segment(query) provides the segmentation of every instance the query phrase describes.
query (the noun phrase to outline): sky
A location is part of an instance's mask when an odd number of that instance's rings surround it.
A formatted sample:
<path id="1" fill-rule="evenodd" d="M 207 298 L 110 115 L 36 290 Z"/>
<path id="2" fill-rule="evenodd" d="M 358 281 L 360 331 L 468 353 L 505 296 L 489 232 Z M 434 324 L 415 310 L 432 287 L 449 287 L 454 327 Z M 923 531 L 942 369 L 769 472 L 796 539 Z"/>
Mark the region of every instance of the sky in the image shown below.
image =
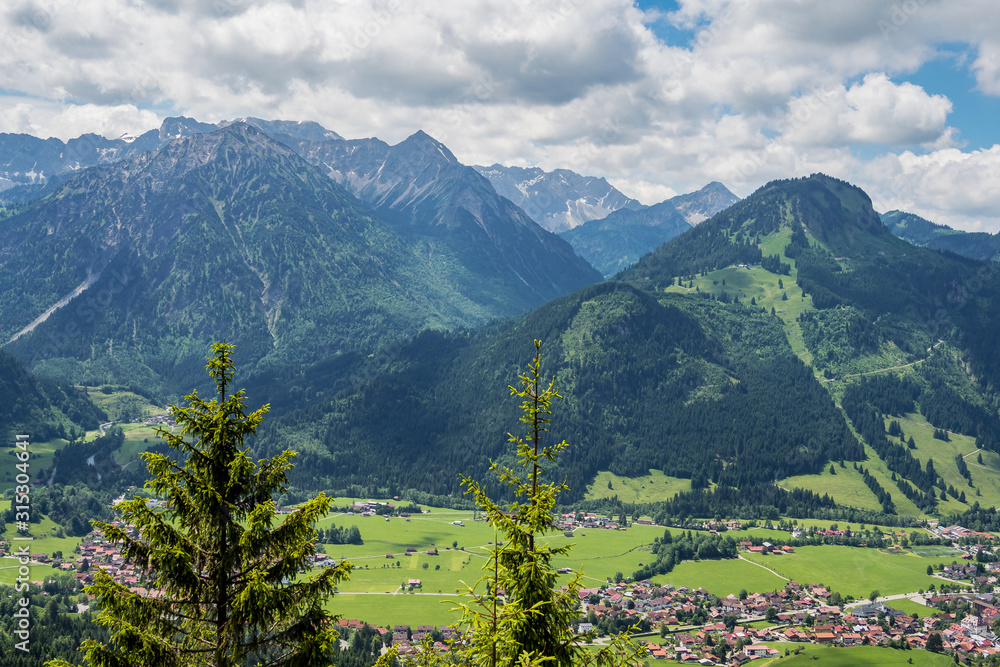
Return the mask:
<path id="1" fill-rule="evenodd" d="M 375 136 L 394 144 L 421 129 L 446 144 L 463 163 L 564 168 L 605 178 L 628 195 L 650 204 L 718 180 L 742 197 L 771 180 L 823 172 L 863 187 L 879 211 L 904 210 L 962 230 L 1000 231 L 1000 13 L 995 0 L 675 0 L 101 0 L 6 0 L 0 8 L 0 131 L 68 139 L 90 131 L 112 138 L 158 127 L 164 117 L 184 115 L 209 123 L 251 116 L 269 119 L 313 120 L 349 139 Z"/>

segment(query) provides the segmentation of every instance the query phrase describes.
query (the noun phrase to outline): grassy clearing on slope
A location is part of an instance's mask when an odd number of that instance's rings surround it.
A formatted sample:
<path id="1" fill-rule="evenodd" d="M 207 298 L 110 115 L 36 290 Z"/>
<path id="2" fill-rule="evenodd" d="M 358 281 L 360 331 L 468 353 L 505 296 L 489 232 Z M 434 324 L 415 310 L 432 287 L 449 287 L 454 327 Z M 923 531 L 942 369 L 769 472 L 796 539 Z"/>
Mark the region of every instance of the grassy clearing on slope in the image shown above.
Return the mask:
<path id="1" fill-rule="evenodd" d="M 621 477 L 608 471 L 598 472 L 594 482 L 587 487 L 586 500 L 616 497 L 626 503 L 643 503 L 662 502 L 672 499 L 677 493 L 691 491 L 690 480 L 665 476 L 662 471 L 651 469 L 646 476 L 631 478 Z"/>
<path id="2" fill-rule="evenodd" d="M 881 511 L 881 505 L 864 481 L 863 476 L 850 465 L 842 469 L 838 464 L 834 464 L 835 474 L 830 474 L 829 466 L 825 467 L 822 473 L 813 475 L 801 475 L 787 478 L 777 483 L 779 486 L 789 489 L 799 488 L 808 489 L 820 495 L 829 495 L 839 504 L 851 507 L 875 511 Z"/>
<path id="3" fill-rule="evenodd" d="M 771 273 L 758 266 L 748 268 L 726 267 L 694 278 L 691 288 L 686 281 L 683 286 L 673 285 L 666 291 L 689 294 L 707 292 L 717 296 L 723 291 L 747 303 L 752 299 L 769 313 L 773 307 L 776 315 L 782 319 L 787 338 L 795 354 L 808 364 L 812 362 L 812 355 L 805 345 L 798 319 L 801 313 L 814 309 L 811 296 L 803 297 L 801 288 L 797 285 L 795 261 L 784 256 L 784 250 L 790 239 L 790 229 L 784 229 L 761 239 L 760 246 L 765 255 L 779 255 L 781 261 L 791 265 L 790 275 L 785 276 Z"/>
<path id="4" fill-rule="evenodd" d="M 765 565 L 781 575 L 801 583 L 822 583 L 844 595 L 851 595 L 856 598 L 867 597 L 872 590 L 877 590 L 883 595 L 905 593 L 925 589 L 933 583 L 937 584 L 941 581 L 927 576 L 926 569 L 928 565 L 947 564 L 953 559 L 922 558 L 910 553 L 888 553 L 872 549 L 836 546 L 797 547 L 794 554 L 760 556 L 753 554 L 743 555 L 748 559 Z"/>
<path id="5" fill-rule="evenodd" d="M 838 464 L 834 464 L 836 472 L 835 476 L 829 473 L 829 466 L 825 466 L 824 471 L 816 475 L 802 475 L 779 481 L 778 485 L 787 488 L 804 488 L 820 494 L 829 494 L 837 503 L 857 508 L 880 510 L 881 506 L 865 483 L 860 473 L 853 468 L 853 464 L 846 464 L 846 468 L 840 468 Z M 919 510 L 899 489 L 891 479 L 891 473 L 881 459 L 871 447 L 866 445 L 867 460 L 857 463 L 868 471 L 891 496 L 898 514 L 905 516 L 920 517 L 925 516 Z"/>
<path id="6" fill-rule="evenodd" d="M 144 465 L 138 456 L 160 441 L 155 432 L 155 428 L 141 424 L 117 424 L 123 431 L 125 438 L 121 448 L 113 453 L 114 460 L 120 465 L 124 465 L 131 461 L 136 462 L 140 465 Z"/>
<path id="7" fill-rule="evenodd" d="M 89 397 L 92 402 L 107 413 L 112 421 L 133 420 L 140 420 L 156 415 L 168 414 L 165 408 L 152 403 L 144 397 L 130 391 L 114 391 L 109 394 L 105 394 L 97 387 L 85 387 Z"/>
<path id="8" fill-rule="evenodd" d="M 935 469 L 947 484 L 954 486 L 960 492 L 966 492 L 967 503 L 963 504 L 949 495 L 947 501 L 938 501 L 941 514 L 950 514 L 966 511 L 974 502 L 979 501 L 981 505 L 993 505 L 1000 504 L 1000 473 L 977 464 L 975 438 L 955 433 L 948 433 L 951 441 L 947 442 L 933 438 L 934 427 L 920 414 L 911 413 L 898 420 L 907 438 L 912 437 L 917 449 L 910 452 L 926 466 L 928 460 L 933 459 Z M 976 496 L 976 488 L 970 487 L 965 479 L 959 472 L 954 458 L 959 455 L 964 456 L 972 476 L 974 486 L 979 488 L 981 496 Z M 988 464 L 984 455 L 984 465 Z"/>

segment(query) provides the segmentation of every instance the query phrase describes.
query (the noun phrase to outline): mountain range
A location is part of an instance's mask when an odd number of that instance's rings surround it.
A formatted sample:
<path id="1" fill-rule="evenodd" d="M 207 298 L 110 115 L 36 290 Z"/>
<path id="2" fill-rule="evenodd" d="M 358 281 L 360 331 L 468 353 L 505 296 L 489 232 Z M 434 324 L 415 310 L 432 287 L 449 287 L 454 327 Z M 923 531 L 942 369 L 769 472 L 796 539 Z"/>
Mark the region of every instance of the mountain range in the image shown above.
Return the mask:
<path id="1" fill-rule="evenodd" d="M 496 163 L 488 167 L 478 166 L 474 167 L 491 182 L 497 192 L 514 202 L 543 227 L 558 233 L 570 243 L 578 254 L 589 262 L 607 278 L 634 263 L 640 257 L 670 239 L 736 202 L 740 199 L 719 182 L 713 182 L 697 191 L 677 196 L 648 207 L 622 194 L 603 178 L 587 177 L 562 169 L 547 172 L 539 168 L 507 167 Z"/>
<path id="2" fill-rule="evenodd" d="M 508 202 L 498 197 L 478 174 L 447 157 L 433 166 L 458 172 L 427 180 L 443 189 L 366 204 L 280 142 L 245 123 L 233 123 L 209 133 L 194 132 L 169 141 L 163 147 L 74 172 L 42 197 L 4 212 L 0 227 L 0 334 L 10 350 L 42 375 L 98 384 L 118 382 L 164 388 L 182 387 L 199 375 L 206 343 L 221 337 L 234 341 L 251 364 L 301 363 L 350 352 L 364 352 L 426 327 L 461 327 L 520 312 L 601 278 L 558 237 L 538 227 Z M 414 167 L 419 151 L 438 153 L 439 146 L 420 135 L 380 161 L 380 176 L 367 182 L 382 193 L 393 190 L 387 181 L 403 182 Z"/>
<path id="3" fill-rule="evenodd" d="M 421 131 L 393 146 L 377 139 L 347 140 L 315 124 L 247 119 L 213 125 L 172 118 L 158 130 L 133 139 L 57 142 L 0 136 L 0 165 L 7 183 L 0 210 L 0 336 L 12 357 L 0 357 L 0 385 L 37 421 L 80 429 L 101 416 L 84 398 L 54 381 L 134 385 L 172 397 L 200 385 L 208 343 L 223 337 L 234 343 L 251 398 L 272 403 L 272 413 L 255 445 L 262 456 L 290 447 L 303 454 L 293 475 L 296 486 L 372 494 L 416 489 L 444 496 L 460 491 L 458 473 L 477 474 L 492 460 L 510 463 L 507 436 L 519 414 L 507 387 L 530 356 L 532 339 L 542 340 L 546 366 L 563 392 L 551 429 L 573 445 L 557 468 L 579 500 L 599 470 L 635 478 L 657 470 L 698 498 L 735 489 L 748 502 L 786 504 L 783 488 L 805 488 L 796 502 L 829 508 L 834 500 L 809 495 L 813 479 L 842 463 L 838 488 L 851 488 L 867 516 L 959 511 L 966 505 L 953 490 L 963 466 L 887 431 L 888 420 L 924 420 L 993 452 L 1000 451 L 997 264 L 927 247 L 953 237 L 966 239 L 966 255 L 989 242 L 896 212 L 879 217 L 863 190 L 825 175 L 771 182 L 741 201 L 719 184 L 648 207 L 602 194 L 607 212 L 558 235 L 544 229 L 483 174 L 507 169 L 466 167 L 443 145 Z M 608 182 L 567 174 L 525 172 L 515 182 L 563 198 L 552 211 L 599 194 Z M 969 486 L 991 498 L 980 471 L 966 471 Z M 573 247 L 615 280 L 606 281 Z"/>

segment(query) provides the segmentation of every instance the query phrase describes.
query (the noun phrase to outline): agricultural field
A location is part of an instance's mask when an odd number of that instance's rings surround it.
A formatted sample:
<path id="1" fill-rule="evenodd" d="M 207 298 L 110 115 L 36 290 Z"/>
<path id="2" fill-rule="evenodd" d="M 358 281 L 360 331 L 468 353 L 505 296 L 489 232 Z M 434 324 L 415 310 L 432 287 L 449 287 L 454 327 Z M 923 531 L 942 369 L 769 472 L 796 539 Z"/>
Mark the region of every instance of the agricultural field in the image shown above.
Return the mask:
<path id="1" fill-rule="evenodd" d="M 461 613 L 451 610 L 456 605 L 449 601 L 457 599 L 455 595 L 400 594 L 391 596 L 354 593 L 340 593 L 330 598 L 326 607 L 334 613 L 347 619 L 359 619 L 371 624 L 385 627 L 397 624 L 446 626 L 456 624 L 461 617 Z"/>
<path id="2" fill-rule="evenodd" d="M 318 527 L 357 525 L 365 543 L 361 545 L 323 545 L 325 552 L 333 559 L 347 559 L 355 566 L 350 579 L 339 586 L 340 595 L 330 600 L 331 609 L 347 617 L 382 623 L 432 624 L 449 623 L 455 620 L 441 600 L 455 599 L 455 591 L 476 583 L 483 575 L 482 567 L 487 563 L 487 551 L 498 538 L 495 532 L 482 521 L 475 521 L 471 511 L 433 509 L 428 513 L 402 518 L 337 514 L 320 521 Z M 555 567 L 571 567 L 584 572 L 583 587 L 597 587 L 619 572 L 628 576 L 651 556 L 650 549 L 653 539 L 663 535 L 663 528 L 652 526 L 632 526 L 624 531 L 593 529 L 579 531 L 570 539 L 557 532 L 541 538 L 553 545 L 575 544 L 570 554 L 554 561 Z M 421 587 L 411 592 L 403 590 L 409 579 L 421 579 Z M 360 612 L 370 609 L 374 615 L 362 617 Z M 344 506 L 348 501 L 337 498 L 334 504 Z M 437 549 L 438 555 L 428 555 L 428 549 Z M 463 521 L 464 526 L 454 525 L 453 521 Z M 417 550 L 407 555 L 407 547 Z"/>
<path id="3" fill-rule="evenodd" d="M 945 667 L 954 664 L 950 656 L 919 650 L 902 651 L 883 647 L 866 646 L 852 647 L 836 647 L 827 645 L 809 644 L 767 643 L 766 645 L 782 652 L 782 657 L 753 662 L 758 667 L 794 667 L 798 666 L 821 667 L 885 667 L 913 665 L 917 667 Z M 800 654 L 794 655 L 795 649 L 801 649 Z M 790 654 L 784 657 L 786 648 Z"/>
<path id="4" fill-rule="evenodd" d="M 911 553 L 889 553 L 872 549 L 838 546 L 797 547 L 794 554 L 770 555 L 743 554 L 746 559 L 766 566 L 782 576 L 803 583 L 823 583 L 832 590 L 858 598 L 867 597 L 871 591 L 878 590 L 883 596 L 925 589 L 932 584 L 941 584 L 940 580 L 928 577 L 926 571 L 927 565 L 949 564 L 954 558 L 924 558 Z"/>
<path id="5" fill-rule="evenodd" d="M 956 559 L 960 556 L 962 552 L 952 547 L 943 545 L 933 545 L 929 546 L 916 546 L 911 548 L 911 551 L 918 556 L 926 558 L 949 558 Z"/>

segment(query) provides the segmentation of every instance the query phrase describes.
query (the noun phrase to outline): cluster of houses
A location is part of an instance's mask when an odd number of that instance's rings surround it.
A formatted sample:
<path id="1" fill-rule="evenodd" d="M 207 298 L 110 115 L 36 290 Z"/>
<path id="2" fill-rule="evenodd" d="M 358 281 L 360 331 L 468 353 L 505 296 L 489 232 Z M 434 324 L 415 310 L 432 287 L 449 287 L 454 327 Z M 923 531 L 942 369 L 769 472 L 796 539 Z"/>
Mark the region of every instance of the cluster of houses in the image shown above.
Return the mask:
<path id="1" fill-rule="evenodd" d="M 365 517 L 373 516 L 378 513 L 381 508 L 385 512 L 385 507 L 391 511 L 396 507 L 389 502 L 366 501 L 360 501 L 352 504 L 350 513 L 357 513 Z"/>
<path id="2" fill-rule="evenodd" d="M 168 428 L 172 428 L 176 426 L 176 423 L 172 415 L 172 412 L 168 411 L 168 413 L 149 417 L 144 419 L 142 423 L 146 426 L 164 426 Z"/>
<path id="3" fill-rule="evenodd" d="M 619 525 L 615 520 L 608 516 L 599 515 L 595 513 L 587 513 L 580 512 L 576 513 L 571 513 L 561 514 L 556 524 L 557 529 L 563 531 L 566 536 L 572 536 L 574 531 L 580 529 L 602 529 L 619 530 Z"/>
<path id="4" fill-rule="evenodd" d="M 962 657 L 989 656 L 1000 653 L 1000 638 L 992 633 L 993 622 L 1000 618 L 1000 607 L 993 604 L 993 595 L 964 593 L 928 598 L 927 605 L 932 607 L 958 599 L 968 604 L 970 612 L 958 623 L 954 614 L 940 613 L 920 620 L 881 602 L 842 608 L 828 603 L 831 591 L 821 585 L 803 585 L 790 581 L 783 590 L 769 593 L 751 593 L 742 600 L 733 595 L 720 599 L 701 589 L 661 587 L 646 582 L 612 585 L 579 591 L 589 620 L 621 616 L 629 620 L 647 619 L 653 627 L 664 625 L 675 631 L 666 644 L 645 643 L 647 655 L 655 659 L 671 659 L 686 663 L 706 665 L 741 665 L 761 657 L 775 657 L 779 653 L 763 643 L 814 643 L 844 646 L 908 644 L 912 648 L 925 648 L 932 634 L 940 635 L 942 649 Z M 683 625 L 698 610 L 709 622 L 703 625 Z M 754 628 L 749 623 L 770 618 L 768 627 Z M 583 632 L 593 627 L 592 623 L 583 623 L 578 629 Z"/>
<path id="5" fill-rule="evenodd" d="M 370 626 L 383 637 L 383 642 L 392 644 L 401 655 L 408 655 L 416 652 L 421 643 L 429 639 L 434 639 L 435 627 L 427 625 L 419 625 L 414 627 L 409 625 L 396 625 L 389 627 Z M 453 626 L 442 626 L 438 632 L 440 638 L 432 643 L 434 649 L 442 652 L 448 650 L 448 644 L 460 637 L 458 632 Z M 345 631 L 353 631 L 362 629 L 366 625 L 362 620 L 341 618 L 337 622 L 343 638 Z"/>
<path id="6" fill-rule="evenodd" d="M 163 596 L 161 591 L 143 586 L 143 579 L 140 572 L 131 564 L 126 564 L 118 547 L 105 540 L 102 531 L 95 529 L 83 539 L 72 559 L 56 563 L 55 566 L 62 571 L 73 571 L 75 579 L 84 585 L 92 584 L 96 571 L 100 568 L 117 581 L 131 590 L 143 596 L 156 597 Z M 139 534 L 134 527 L 113 521 L 114 526 L 123 528 L 133 538 Z"/>
<path id="7" fill-rule="evenodd" d="M 958 525 L 953 525 L 946 527 L 932 526 L 932 532 L 944 538 L 954 540 L 974 538 L 987 540 L 988 541 L 996 538 L 991 533 L 974 531 Z"/>

